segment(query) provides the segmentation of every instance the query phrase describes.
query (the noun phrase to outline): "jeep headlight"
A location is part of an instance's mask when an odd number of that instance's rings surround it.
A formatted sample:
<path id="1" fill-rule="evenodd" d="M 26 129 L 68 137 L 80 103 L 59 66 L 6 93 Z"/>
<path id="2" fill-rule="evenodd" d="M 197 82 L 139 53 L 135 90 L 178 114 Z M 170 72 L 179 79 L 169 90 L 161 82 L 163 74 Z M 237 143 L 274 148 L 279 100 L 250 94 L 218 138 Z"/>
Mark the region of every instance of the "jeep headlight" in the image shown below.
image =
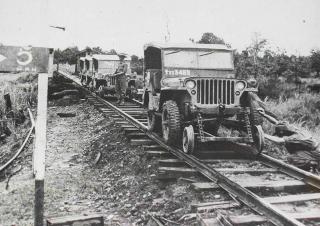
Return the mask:
<path id="1" fill-rule="evenodd" d="M 245 87 L 246 86 L 245 82 L 241 81 L 238 81 L 235 86 L 235 89 L 239 91 L 242 91 Z"/>
<path id="2" fill-rule="evenodd" d="M 192 89 L 195 88 L 196 84 L 197 83 L 193 80 L 188 80 L 185 84 L 185 85 L 188 89 Z"/>

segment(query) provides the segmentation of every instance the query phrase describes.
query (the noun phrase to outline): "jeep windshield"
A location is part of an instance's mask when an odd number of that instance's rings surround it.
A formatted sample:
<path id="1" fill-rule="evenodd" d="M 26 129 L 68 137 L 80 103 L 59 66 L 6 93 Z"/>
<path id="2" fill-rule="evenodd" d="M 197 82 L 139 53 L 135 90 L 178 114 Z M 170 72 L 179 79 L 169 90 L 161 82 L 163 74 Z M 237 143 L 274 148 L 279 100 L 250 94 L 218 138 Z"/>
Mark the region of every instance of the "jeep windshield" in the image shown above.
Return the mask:
<path id="1" fill-rule="evenodd" d="M 192 50 L 164 50 L 164 66 L 167 67 L 177 68 L 200 69 L 228 69 L 233 70 L 233 56 L 231 51 L 211 50 L 196 50 L 198 51 Z"/>

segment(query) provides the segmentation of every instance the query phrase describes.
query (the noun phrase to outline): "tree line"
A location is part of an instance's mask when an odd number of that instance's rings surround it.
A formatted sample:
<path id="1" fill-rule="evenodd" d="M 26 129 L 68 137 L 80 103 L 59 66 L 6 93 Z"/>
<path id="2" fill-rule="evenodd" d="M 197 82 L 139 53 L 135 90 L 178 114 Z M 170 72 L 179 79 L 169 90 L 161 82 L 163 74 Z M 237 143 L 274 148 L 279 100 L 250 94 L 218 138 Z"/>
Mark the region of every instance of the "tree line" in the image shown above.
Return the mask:
<path id="1" fill-rule="evenodd" d="M 320 77 L 320 50 L 312 49 L 309 56 L 304 56 L 288 55 L 286 51 L 278 49 L 277 51 L 273 51 L 267 48 L 268 41 L 260 37 L 259 34 L 255 33 L 251 45 L 241 52 L 235 51 L 235 69 L 237 77 L 243 78 L 264 76 L 265 77 L 280 77 L 282 76 L 289 80 L 295 79 L 295 76 L 300 77 L 310 77 L 312 72 L 316 73 L 317 77 Z M 212 33 L 204 33 L 198 43 L 215 44 L 224 44 L 231 46 L 222 39 L 216 36 Z"/>
<path id="2" fill-rule="evenodd" d="M 259 94 L 262 98 L 267 96 L 272 98 L 289 97 L 300 90 L 303 78 L 320 77 L 320 50 L 318 49 L 311 50 L 309 56 L 297 56 L 292 54 L 290 55 L 285 51 L 280 49 L 272 50 L 267 47 L 268 41 L 260 36 L 259 34 L 255 33 L 253 37 L 251 45 L 241 52 L 235 51 L 234 55 L 235 73 L 237 78 L 244 78 L 242 79 L 254 78 L 258 81 L 259 87 Z M 223 40 L 212 33 L 204 33 L 198 43 L 224 44 L 231 46 Z"/>
<path id="3" fill-rule="evenodd" d="M 63 64 L 67 63 L 71 65 L 77 63 L 77 56 L 80 52 L 80 50 L 76 46 L 74 47 L 69 47 L 63 50 L 57 49 L 55 50 L 54 55 L 54 64 Z M 143 58 L 139 58 L 138 56 L 132 54 L 131 59 L 131 68 L 132 72 L 137 72 L 137 74 L 142 74 L 143 72 Z M 84 49 L 100 54 L 105 54 L 116 55 L 117 51 L 113 49 L 106 51 L 101 49 L 101 47 L 87 47 Z"/>

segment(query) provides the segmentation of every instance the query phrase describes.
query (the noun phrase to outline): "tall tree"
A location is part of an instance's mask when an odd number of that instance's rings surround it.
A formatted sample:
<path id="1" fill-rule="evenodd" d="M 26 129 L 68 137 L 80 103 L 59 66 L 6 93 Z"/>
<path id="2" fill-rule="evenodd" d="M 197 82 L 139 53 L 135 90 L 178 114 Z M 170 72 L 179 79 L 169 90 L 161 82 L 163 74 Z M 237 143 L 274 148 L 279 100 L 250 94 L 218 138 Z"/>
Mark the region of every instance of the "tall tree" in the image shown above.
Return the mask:
<path id="1" fill-rule="evenodd" d="M 65 63 L 65 61 L 66 61 L 64 56 L 61 50 L 60 49 L 56 49 L 54 52 L 54 64 Z"/>
<path id="2" fill-rule="evenodd" d="M 254 73 L 257 78 L 259 71 L 259 67 L 262 65 L 259 65 L 259 63 L 258 54 L 262 53 L 262 52 L 265 47 L 267 43 L 267 40 L 260 37 L 260 34 L 254 32 L 251 45 L 247 48 L 247 50 L 249 54 L 252 58 L 251 59 L 253 60 L 254 72 Z"/>
<path id="3" fill-rule="evenodd" d="M 69 47 L 66 49 L 62 51 L 62 53 L 64 56 L 66 60 L 69 64 L 76 64 L 77 60 L 77 55 L 79 52 L 78 47 L 74 46 L 76 47 Z"/>
<path id="4" fill-rule="evenodd" d="M 76 47 L 69 47 L 63 50 L 57 49 L 54 53 L 54 62 L 55 64 L 62 63 L 76 64 L 77 59 L 77 55 L 79 52 L 78 47 L 74 46 Z"/>
<path id="5" fill-rule="evenodd" d="M 94 53 L 99 54 L 104 54 L 105 53 L 102 49 L 101 47 L 97 46 L 98 47 L 93 47 L 92 50 Z"/>
<path id="6" fill-rule="evenodd" d="M 133 55 L 131 57 L 131 63 L 138 63 L 139 58 L 137 57 L 139 56 Z"/>
<path id="7" fill-rule="evenodd" d="M 107 52 L 107 54 L 114 55 L 118 54 L 117 53 L 115 49 L 111 49 L 111 50 Z"/>
<path id="8" fill-rule="evenodd" d="M 132 72 L 136 72 L 138 74 L 142 74 L 143 72 L 143 59 L 139 59 L 139 57 L 135 55 L 132 55 L 131 58 L 131 68 Z"/>
<path id="9" fill-rule="evenodd" d="M 198 43 L 207 44 L 225 44 L 224 40 L 221 38 L 220 38 L 212 33 L 210 32 L 206 32 L 205 34 L 204 32 L 201 38 L 198 42 Z"/>
<path id="10" fill-rule="evenodd" d="M 320 75 L 319 76 L 320 70 L 320 50 L 312 50 L 311 53 L 311 69 L 317 73 L 317 77 L 319 77 Z"/>

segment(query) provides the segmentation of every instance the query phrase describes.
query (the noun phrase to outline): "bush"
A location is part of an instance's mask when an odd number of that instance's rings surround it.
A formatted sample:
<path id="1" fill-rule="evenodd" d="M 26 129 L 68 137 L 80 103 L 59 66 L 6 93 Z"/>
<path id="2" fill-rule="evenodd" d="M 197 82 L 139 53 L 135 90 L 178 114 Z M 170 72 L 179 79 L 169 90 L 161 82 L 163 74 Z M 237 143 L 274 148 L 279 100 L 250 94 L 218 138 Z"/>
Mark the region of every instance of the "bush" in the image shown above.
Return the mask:
<path id="1" fill-rule="evenodd" d="M 270 100 L 266 102 L 268 109 L 275 114 L 278 118 L 278 120 L 286 121 L 293 125 L 299 129 L 305 134 L 310 134 L 315 140 L 319 142 L 320 140 L 320 95 L 304 94 L 296 95 L 287 99 L 283 98 L 279 98 L 278 100 Z M 288 153 L 284 146 L 280 145 L 280 146 L 268 141 L 266 144 L 265 151 L 270 155 L 279 159 L 286 160 Z M 270 123 L 264 123 L 263 128 L 264 132 L 271 135 L 275 132 L 274 126 Z"/>
<path id="2" fill-rule="evenodd" d="M 277 79 L 272 79 L 264 80 L 258 79 L 259 87 L 258 94 L 260 98 L 264 99 L 267 97 L 276 100 L 280 98 L 281 99 L 287 99 L 296 96 L 294 95 L 300 92 L 305 91 L 305 86 L 300 86 L 301 90 L 299 90 L 299 88 L 295 83 L 289 82 L 284 78 L 275 78 Z"/>
<path id="3" fill-rule="evenodd" d="M 2 79 L 0 83 L 0 111 L 5 113 L 5 105 L 4 94 L 9 93 L 12 104 L 12 108 L 15 114 L 21 109 L 25 110 L 28 107 L 30 107 L 30 104 L 35 104 L 37 100 L 37 76 L 29 74 L 21 73 L 22 74 L 14 75 L 9 75 Z M 12 79 L 13 76 L 17 78 Z"/>
<path id="4" fill-rule="evenodd" d="M 37 81 L 37 77 L 38 79 L 37 75 L 31 74 L 25 74 L 21 76 L 16 80 L 17 85 L 19 83 L 36 83 Z"/>
<path id="5" fill-rule="evenodd" d="M 317 138 L 320 133 L 320 94 L 309 94 L 305 93 L 305 94 L 296 95 L 288 99 L 280 99 L 276 101 L 272 100 L 267 102 L 267 106 L 268 106 L 270 110 L 278 116 L 280 120 L 284 120 L 294 124 L 302 129 L 308 130 Z"/>

